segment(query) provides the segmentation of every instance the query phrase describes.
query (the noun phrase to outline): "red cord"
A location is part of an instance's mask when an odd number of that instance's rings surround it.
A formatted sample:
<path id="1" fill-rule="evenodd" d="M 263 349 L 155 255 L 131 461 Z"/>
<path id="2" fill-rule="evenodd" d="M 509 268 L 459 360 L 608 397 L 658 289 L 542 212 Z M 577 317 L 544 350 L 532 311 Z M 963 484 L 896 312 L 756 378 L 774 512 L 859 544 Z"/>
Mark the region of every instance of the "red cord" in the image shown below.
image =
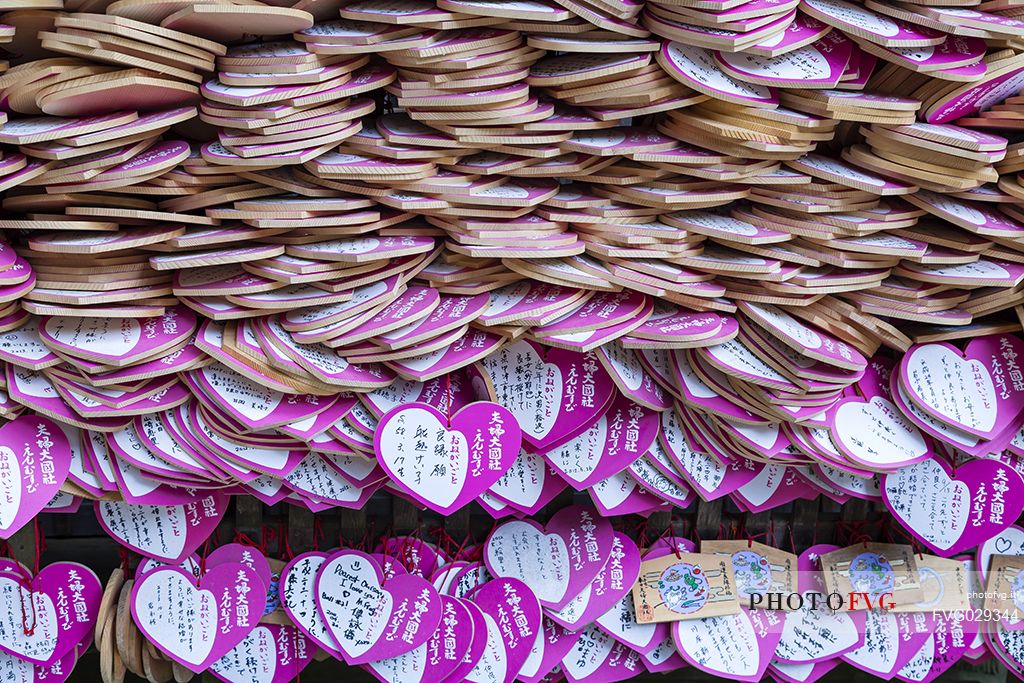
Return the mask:
<path id="1" fill-rule="evenodd" d="M 204 576 L 206 569 L 206 559 L 208 554 L 210 543 L 210 539 L 207 539 L 204 546 L 200 559 L 199 570 L 199 576 L 197 580 L 197 587 L 201 582 L 203 576 Z"/>
<path id="2" fill-rule="evenodd" d="M 27 636 L 34 635 L 36 624 L 36 609 L 33 594 L 31 588 L 31 584 L 29 584 L 29 599 L 32 609 L 32 622 L 30 627 L 27 620 L 28 615 L 25 608 L 25 602 L 24 591 L 19 591 L 19 599 L 21 604 L 23 632 Z"/>
<path id="3" fill-rule="evenodd" d="M 450 373 L 446 373 L 446 380 L 447 386 L 445 404 L 447 423 L 449 428 L 451 425 L 451 414 L 453 399 L 451 387 L 451 377 Z"/>
<path id="4" fill-rule="evenodd" d="M 24 635 L 29 636 L 35 635 L 34 634 L 37 623 L 37 617 L 33 586 L 33 577 L 38 575 L 41 555 L 41 548 L 40 533 L 38 517 L 33 519 L 34 537 L 34 568 L 32 576 L 25 576 L 25 585 L 21 588 L 27 588 L 32 615 L 31 625 L 29 625 L 28 616 L 25 605 L 25 590 L 19 590 L 19 600 L 22 613 L 22 623 Z"/>
<path id="5" fill-rule="evenodd" d="M 319 551 L 320 540 L 325 537 L 323 530 L 321 521 L 319 517 L 314 516 L 313 521 L 312 551 Z"/>
<path id="6" fill-rule="evenodd" d="M 123 547 L 119 547 L 119 552 L 121 561 L 121 565 L 125 580 L 130 577 L 130 558 L 129 551 Z"/>
<path id="7" fill-rule="evenodd" d="M 294 556 L 294 555 L 290 546 L 287 535 L 283 535 L 282 538 L 282 546 L 284 554 L 287 560 L 291 560 Z"/>
<path id="8" fill-rule="evenodd" d="M 33 519 L 34 529 L 34 575 L 38 575 L 40 568 L 40 561 L 44 546 L 44 542 L 39 522 L 38 516 Z"/>

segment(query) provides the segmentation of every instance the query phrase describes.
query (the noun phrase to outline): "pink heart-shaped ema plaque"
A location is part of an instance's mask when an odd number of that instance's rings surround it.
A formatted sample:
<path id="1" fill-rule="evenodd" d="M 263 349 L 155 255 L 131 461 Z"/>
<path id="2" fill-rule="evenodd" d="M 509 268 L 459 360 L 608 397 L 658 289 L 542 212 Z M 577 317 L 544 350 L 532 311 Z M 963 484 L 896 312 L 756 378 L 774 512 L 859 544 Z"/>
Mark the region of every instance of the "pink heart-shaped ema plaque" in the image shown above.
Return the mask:
<path id="1" fill-rule="evenodd" d="M 782 613 L 768 610 L 750 610 L 742 608 L 737 614 L 678 621 L 672 625 L 672 636 L 679 654 L 689 663 L 703 671 L 735 680 L 753 683 L 760 680 L 773 656 L 782 632 Z"/>
<path id="2" fill-rule="evenodd" d="M 543 451 L 568 441 L 590 427 L 607 409 L 615 393 L 614 383 L 593 354 L 546 347 L 531 341 L 519 341 L 491 354 L 481 361 L 497 392 L 497 402 L 509 409 L 519 422 L 528 450 Z"/>
<path id="3" fill-rule="evenodd" d="M 377 562 L 363 552 L 343 549 L 329 557 L 320 568 L 316 581 L 315 600 L 327 631 L 336 642 L 347 663 L 358 664 L 396 657 L 417 648 L 426 643 L 437 627 L 442 613 L 440 596 L 428 581 L 412 574 L 399 574 L 386 580 Z"/>
<path id="4" fill-rule="evenodd" d="M 928 442 L 912 422 L 888 399 L 883 396 L 874 396 L 868 400 L 852 397 L 841 399 L 827 414 L 827 419 L 834 443 L 841 453 L 855 463 L 871 470 L 893 470 L 925 459 L 932 453 Z"/>
<path id="5" fill-rule="evenodd" d="M 968 611 L 947 612 L 937 611 L 927 616 L 928 637 L 920 648 L 898 671 L 896 676 L 902 680 L 923 683 L 929 683 L 957 663 L 968 649 L 971 643 L 971 637 L 965 637 L 965 632 L 970 633 L 977 628 L 977 624 L 970 624 Z M 974 628 L 969 630 L 962 627 L 965 622 Z"/>
<path id="6" fill-rule="evenodd" d="M 441 619 L 435 631 L 424 645 L 397 657 L 371 662 L 365 667 L 383 683 L 427 683 L 444 680 L 456 671 L 463 662 L 473 643 L 473 629 L 472 618 L 469 611 L 460 600 L 446 595 L 441 595 L 442 613 Z"/>
<path id="7" fill-rule="evenodd" d="M 63 430 L 54 422 L 43 416 L 25 414 L 0 427 L 0 472 L 5 475 L 0 477 L 0 538 L 8 538 L 36 516 L 59 491 L 70 471 L 72 454 L 70 444 Z"/>
<path id="8" fill-rule="evenodd" d="M 923 620 L 910 613 L 894 613 L 881 610 L 869 610 L 864 613 L 866 617 L 864 645 L 841 655 L 842 660 L 883 680 L 890 678 L 914 657 L 930 636 L 928 613 Z"/>
<path id="9" fill-rule="evenodd" d="M 484 555 L 486 566 L 493 576 L 517 578 L 527 584 L 537 597 L 543 607 L 555 610 L 560 609 L 593 581 L 611 555 L 614 541 L 614 533 L 609 521 L 599 516 L 592 508 L 574 505 L 562 509 L 553 516 L 545 527 L 531 520 L 517 520 L 505 523 L 495 529 L 487 540 Z"/>
<path id="10" fill-rule="evenodd" d="M 547 617 L 570 630 L 576 630 L 588 623 L 593 622 L 613 608 L 620 600 L 629 595 L 640 571 L 641 556 L 635 542 L 624 534 L 615 532 L 611 555 L 592 583 L 565 605 L 561 610 L 547 612 Z"/>
<path id="11" fill-rule="evenodd" d="M 266 589 L 253 569 L 238 563 L 225 563 L 209 570 L 200 578 L 198 587 L 190 573 L 176 567 L 160 567 L 149 572 L 133 585 L 131 597 L 131 611 L 137 625 L 150 642 L 173 660 L 197 673 L 205 670 L 244 640 L 255 628 L 266 607 Z"/>
<path id="12" fill-rule="evenodd" d="M 479 587 L 471 596 L 472 601 L 482 610 L 484 614 L 498 624 L 505 653 L 505 669 L 503 678 L 498 683 L 511 683 L 518 675 L 531 653 L 532 649 L 540 631 L 542 616 L 540 605 L 529 587 L 521 581 L 511 578 L 496 578 Z"/>
<path id="13" fill-rule="evenodd" d="M 1014 335 L 1002 334 L 976 338 L 967 345 L 963 353 L 949 343 L 924 344 L 911 348 L 902 359 L 899 368 L 899 380 L 909 399 L 923 411 L 949 426 L 984 439 L 992 439 L 1014 425 L 1024 408 L 1024 382 L 1021 378 L 1018 358 L 1024 355 L 1024 341 Z"/>
<path id="14" fill-rule="evenodd" d="M 64 354 L 114 366 L 124 366 L 149 357 L 164 354 L 186 340 L 195 331 L 197 319 L 196 315 L 190 308 L 180 305 L 168 309 L 163 315 L 141 319 L 110 317 L 85 318 L 79 317 L 46 317 L 39 331 L 44 343 Z"/>
<path id="15" fill-rule="evenodd" d="M 195 551 L 208 539 L 227 510 L 230 496 L 222 493 L 211 493 L 185 505 L 139 505 L 116 501 L 99 501 L 95 507 L 98 521 L 109 536 L 122 545 L 147 557 L 174 564 L 181 562 Z"/>
<path id="16" fill-rule="evenodd" d="M 327 553 L 313 551 L 295 556 L 282 571 L 278 586 L 282 608 L 298 629 L 324 651 L 338 659 L 342 658 L 341 653 L 327 630 L 314 599 L 316 578 L 321 567 L 328 557 Z"/>
<path id="17" fill-rule="evenodd" d="M 312 641 L 298 632 L 294 626 L 275 624 L 259 624 L 230 651 L 210 666 L 210 672 L 227 683 L 287 683 L 298 678 L 300 673 L 311 661 L 317 649 Z"/>
<path id="18" fill-rule="evenodd" d="M 68 562 L 60 562 L 46 566 L 31 580 L 16 572 L 0 572 L 0 597 L 3 613 L 0 617 L 0 650 L 26 661 L 45 667 L 53 665 L 85 639 L 89 638 L 97 618 L 103 589 L 98 577 L 84 565 Z"/>
<path id="19" fill-rule="evenodd" d="M 646 453 L 658 434 L 659 414 L 619 394 L 605 413 L 587 429 L 572 439 L 543 453 L 544 458 L 556 469 L 564 480 L 577 490 L 584 490 L 620 472 Z"/>
<path id="20" fill-rule="evenodd" d="M 569 683 L 614 683 L 632 678 L 644 671 L 641 655 L 615 639 L 592 624 L 580 631 L 580 636 L 562 660 L 561 666 Z"/>
<path id="21" fill-rule="evenodd" d="M 83 643 L 77 648 L 72 648 L 60 660 L 49 666 L 40 666 L 6 653 L 0 653 L 0 674 L 7 680 L 18 683 L 62 683 L 70 677 L 73 672 L 79 657 L 78 650 L 86 651 L 90 643 Z"/>
<path id="22" fill-rule="evenodd" d="M 521 444 L 521 431 L 515 417 L 506 409 L 498 404 L 482 401 L 472 403 L 460 409 L 450 419 L 434 407 L 423 403 L 414 403 L 394 408 L 381 419 L 374 438 L 374 446 L 378 461 L 394 483 L 422 504 L 441 514 L 449 514 L 463 507 L 495 484 L 516 460 Z"/>
<path id="23" fill-rule="evenodd" d="M 881 489 L 884 503 L 914 537 L 938 555 L 949 557 L 984 543 L 1014 523 L 1024 509 L 1024 480 L 1015 469 L 995 459 L 976 459 L 959 465 L 955 470 L 943 460 L 935 457 L 882 476 Z"/>

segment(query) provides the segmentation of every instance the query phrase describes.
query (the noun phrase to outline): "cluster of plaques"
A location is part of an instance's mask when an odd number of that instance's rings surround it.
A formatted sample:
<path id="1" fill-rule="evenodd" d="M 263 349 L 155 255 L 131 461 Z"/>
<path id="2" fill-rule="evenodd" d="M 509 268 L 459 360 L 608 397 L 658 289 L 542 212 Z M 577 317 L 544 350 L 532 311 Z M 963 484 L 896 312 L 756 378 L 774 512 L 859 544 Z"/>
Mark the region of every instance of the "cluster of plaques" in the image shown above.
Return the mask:
<path id="1" fill-rule="evenodd" d="M 402 536 L 365 540 L 362 545 L 267 558 L 266 548 L 236 542 L 196 554 L 202 532 L 175 543 L 166 518 L 154 511 L 131 519 L 153 536 L 131 544 L 142 556 L 135 569 L 115 569 L 103 590 L 91 572 L 87 577 L 87 625 L 53 640 L 97 645 L 105 681 L 122 680 L 125 670 L 164 683 L 206 672 L 227 683 L 283 683 L 297 679 L 309 663 L 333 658 L 364 669 L 383 683 L 458 683 L 462 681 L 608 683 L 690 667 L 729 680 L 757 683 L 767 676 L 778 683 L 813 683 L 844 663 L 880 680 L 931 682 L 962 660 L 977 663 L 993 655 L 1020 676 L 1019 621 L 1003 617 L 981 622 L 969 599 L 968 576 L 993 583 L 996 566 L 1018 566 L 1024 549 L 1024 529 L 1014 525 L 972 553 L 948 559 L 894 544 L 814 545 L 798 555 L 748 539 L 699 541 L 670 535 L 652 540 L 617 531 L 591 507 L 574 505 L 562 509 L 545 524 L 515 519 L 498 524 L 479 545 Z M 850 586 L 889 591 L 896 607 L 867 611 L 863 603 L 832 611 L 823 606 L 828 591 Z M 18 631 L 0 627 L 0 650 L 14 652 L 11 661 L 41 662 L 50 652 Z M 79 565 L 62 563 L 46 567 L 35 579 L 46 596 Z M 765 595 L 805 595 L 803 602 L 765 608 Z M 74 648 L 49 676 L 61 682 L 75 665 Z M 224 510 L 197 513 L 199 527 L 217 523 Z M 991 562 L 988 573 L 976 569 Z"/>
<path id="2" fill-rule="evenodd" d="M 0 39 L 9 57 L 0 70 L 0 418 L 0 472 L 0 533 L 7 538 L 43 511 L 72 511 L 88 498 L 106 532 L 130 549 L 159 541 L 179 560 L 208 538 L 233 494 L 320 509 L 361 506 L 380 490 L 445 516 L 474 502 L 498 519 L 533 515 L 567 489 L 592 501 L 596 515 L 644 514 L 727 497 L 743 511 L 762 512 L 798 499 L 878 500 L 924 548 L 948 558 L 1011 536 L 1024 501 L 1024 145 L 1015 132 L 1024 118 L 1024 27 L 1019 0 L 901 2 L 886 0 L 313 0 L 231 3 L 168 0 L 0 0 Z M 606 683 L 651 665 L 643 648 L 594 631 L 589 642 L 606 654 L 543 660 L 576 682 Z M 190 668 L 166 650 L 118 651 L 106 633 L 104 673 Z M 783 680 L 811 681 L 841 654 L 791 660 L 769 671 Z M 1024 643 L 1011 628 L 987 645 L 1016 672 L 1024 672 Z M 294 661 L 300 639 L 255 630 Z M 191 650 L 207 669 L 223 642 Z M 926 680 L 923 664 L 908 674 L 893 666 L 878 675 Z M 515 677 L 495 662 L 472 680 Z M 181 576 L 164 587 L 203 600 Z M 546 614 L 566 607 L 533 587 Z M 771 659 L 769 647 L 750 675 L 762 676 Z M 117 587 L 127 610 L 139 591 Z"/>

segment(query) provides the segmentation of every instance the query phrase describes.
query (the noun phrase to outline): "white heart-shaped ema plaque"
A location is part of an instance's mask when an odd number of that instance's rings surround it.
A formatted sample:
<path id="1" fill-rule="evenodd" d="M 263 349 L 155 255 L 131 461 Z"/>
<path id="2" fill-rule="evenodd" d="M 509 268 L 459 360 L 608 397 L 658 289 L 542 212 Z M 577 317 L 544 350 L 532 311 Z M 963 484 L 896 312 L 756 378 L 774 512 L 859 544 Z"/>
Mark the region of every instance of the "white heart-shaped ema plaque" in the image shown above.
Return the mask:
<path id="1" fill-rule="evenodd" d="M 521 447 L 521 431 L 515 417 L 504 407 L 486 400 L 468 404 L 449 417 L 433 406 L 423 403 L 414 403 L 394 408 L 381 419 L 375 434 L 374 447 L 378 461 L 397 486 L 431 509 L 441 514 L 449 514 L 461 508 L 489 489 L 514 463 Z"/>
<path id="2" fill-rule="evenodd" d="M 149 630 L 144 624 L 151 624 L 150 638 L 160 643 L 168 654 L 196 670 L 208 659 L 216 641 L 218 608 L 217 597 L 209 590 L 197 590 L 193 578 L 183 571 L 161 571 L 157 578 L 149 581 L 140 581 L 133 597 L 134 609 L 136 621 L 144 631 Z"/>
<path id="3" fill-rule="evenodd" d="M 945 549 L 952 547 L 965 532 L 971 512 L 971 493 L 967 483 L 952 478 L 936 460 L 926 460 L 912 466 L 906 467 L 886 476 L 884 480 L 884 492 L 889 505 L 907 527 L 938 548 Z"/>
<path id="4" fill-rule="evenodd" d="M 232 650 L 253 631 L 266 606 L 267 587 L 253 568 L 238 562 L 226 562 L 214 566 L 197 579 L 179 567 L 165 566 L 152 569 L 136 581 L 132 589 L 130 606 L 133 618 L 142 633 L 167 656 L 193 671 L 201 672 Z"/>
<path id="5" fill-rule="evenodd" d="M 830 413 L 829 418 L 834 443 L 841 452 L 856 463 L 872 470 L 894 470 L 927 458 L 931 453 L 929 446 L 921 433 L 892 402 L 881 396 L 874 396 L 868 402 L 857 398 L 842 399 Z"/>
<path id="6" fill-rule="evenodd" d="M 489 566 L 494 568 L 496 575 L 517 578 L 527 583 L 543 605 L 560 602 L 565 597 L 569 583 L 569 551 L 559 534 L 546 534 L 536 523 L 515 520 L 504 524 L 497 528 L 488 540 L 486 552 Z"/>
<path id="7" fill-rule="evenodd" d="M 544 439 L 551 432 L 559 415 L 559 404 L 563 391 L 563 375 L 558 365 L 544 361 L 534 345 L 524 342 L 516 344 L 486 358 L 482 362 L 499 392 L 498 402 L 510 410 L 526 434 L 538 440 Z"/>
<path id="8" fill-rule="evenodd" d="M 413 486 L 421 483 L 425 475 L 429 479 L 430 487 L 423 494 L 440 507 L 447 508 L 455 502 L 465 485 L 469 467 L 469 444 L 464 433 L 456 430 L 451 431 L 431 412 L 419 407 L 401 411 L 400 418 L 404 423 L 400 431 L 396 429 L 386 429 L 382 421 L 379 458 L 386 460 L 401 480 L 405 480 L 407 472 Z M 417 468 L 412 456 L 408 459 L 400 456 L 399 452 L 411 439 L 414 445 L 418 442 L 424 443 L 424 455 L 431 459 L 426 468 Z M 430 473 L 438 471 L 438 467 L 444 467 L 444 475 L 431 477 Z"/>
<path id="9" fill-rule="evenodd" d="M 901 361 L 900 378 L 909 398 L 921 409 L 941 421 L 974 434 L 982 434 L 994 427 L 997 416 L 996 391 L 990 372 L 980 360 L 964 358 L 957 349 L 947 344 L 927 344 L 912 348 Z"/>
<path id="10" fill-rule="evenodd" d="M 22 659 L 38 662 L 46 661 L 54 654 L 57 647 L 58 624 L 56 608 L 49 596 L 42 592 L 33 592 L 22 585 L 22 577 L 6 573 L 0 575 L 0 623 L 0 646 L 5 651 Z M 24 609 L 34 613 L 35 629 L 26 629 Z"/>
<path id="11" fill-rule="evenodd" d="M 442 613 L 440 596 L 428 581 L 413 574 L 394 574 L 386 576 L 373 557 L 359 551 L 343 549 L 331 555 L 322 565 L 316 579 L 314 599 L 327 631 L 336 643 L 345 660 L 352 665 L 400 656 L 426 643 L 437 627 Z"/>

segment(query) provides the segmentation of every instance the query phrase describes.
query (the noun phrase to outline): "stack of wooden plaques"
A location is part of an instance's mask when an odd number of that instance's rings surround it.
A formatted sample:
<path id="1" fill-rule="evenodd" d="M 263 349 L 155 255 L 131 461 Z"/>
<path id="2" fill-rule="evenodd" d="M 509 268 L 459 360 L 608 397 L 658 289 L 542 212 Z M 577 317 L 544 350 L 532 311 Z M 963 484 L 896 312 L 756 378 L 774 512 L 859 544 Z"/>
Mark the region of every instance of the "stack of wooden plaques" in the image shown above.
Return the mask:
<path id="1" fill-rule="evenodd" d="M 885 477 L 921 463 L 952 474 L 961 455 L 1020 464 L 1024 383 L 1019 366 L 1024 300 L 1024 16 L 1019 0 L 119 0 L 0 0 L 0 418 L 38 413 L 57 421 L 77 450 L 66 494 L 134 505 L 182 505 L 218 491 L 322 509 L 361 506 L 379 489 L 404 495 L 373 442 L 387 411 L 415 401 L 451 413 L 481 398 L 504 404 L 522 425 L 561 436 L 526 440 L 507 479 L 474 497 L 495 517 L 531 515 L 566 487 L 589 496 L 601 514 L 649 513 L 728 496 L 741 510 L 757 512 L 801 498 L 882 500 Z M 974 354 L 951 344 L 924 347 L 934 396 L 972 388 L 965 369 L 996 358 L 991 394 L 965 395 L 964 405 L 994 405 L 991 429 L 969 429 L 933 407 L 905 365 L 927 343 L 976 341 Z M 508 493 L 515 478 L 544 480 L 531 501 Z M 877 427 L 881 450 L 861 447 L 862 426 Z M 631 457 L 612 432 L 647 440 Z M 112 653 L 109 617 L 99 643 Z M 122 663 L 146 674 L 141 654 Z M 863 413 L 837 418 L 851 404 Z"/>
<path id="2" fill-rule="evenodd" d="M 299 44 L 281 43 L 276 45 L 234 49 L 218 59 L 217 78 L 203 84 L 202 120 L 221 129 L 217 141 L 203 147 L 203 158 L 222 166 L 259 170 L 303 163 L 324 154 L 361 129 L 359 118 L 374 111 L 375 103 L 370 99 L 353 97 L 388 84 L 394 77 L 393 71 L 368 66 L 368 56 L 324 56 L 308 52 Z"/>

